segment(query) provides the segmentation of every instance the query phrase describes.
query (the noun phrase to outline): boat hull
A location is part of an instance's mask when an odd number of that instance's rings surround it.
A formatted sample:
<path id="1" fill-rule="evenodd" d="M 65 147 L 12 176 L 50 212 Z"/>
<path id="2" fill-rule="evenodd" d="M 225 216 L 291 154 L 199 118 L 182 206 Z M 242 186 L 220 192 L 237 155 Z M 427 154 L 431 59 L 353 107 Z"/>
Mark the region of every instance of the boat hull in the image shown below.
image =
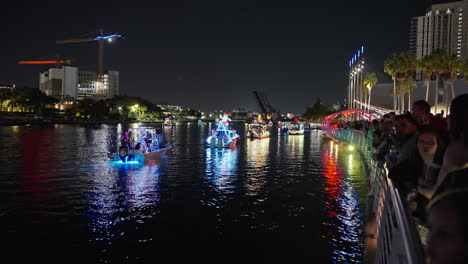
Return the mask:
<path id="1" fill-rule="evenodd" d="M 289 135 L 302 135 L 304 134 L 304 130 L 289 130 Z"/>
<path id="2" fill-rule="evenodd" d="M 267 138 L 271 135 L 269 133 L 261 134 L 261 135 L 259 134 L 249 133 L 249 137 L 255 139 L 262 139 Z"/>
<path id="3" fill-rule="evenodd" d="M 145 163 L 157 160 L 161 158 L 167 154 L 167 151 L 172 149 L 172 146 L 168 146 L 170 147 L 163 148 L 156 151 L 142 154 L 138 154 L 134 155 L 133 159 L 130 160 L 126 159 L 128 163 L 129 162 Z M 121 158 L 118 153 L 114 153 L 113 156 L 114 161 L 121 161 L 123 162 Z"/>

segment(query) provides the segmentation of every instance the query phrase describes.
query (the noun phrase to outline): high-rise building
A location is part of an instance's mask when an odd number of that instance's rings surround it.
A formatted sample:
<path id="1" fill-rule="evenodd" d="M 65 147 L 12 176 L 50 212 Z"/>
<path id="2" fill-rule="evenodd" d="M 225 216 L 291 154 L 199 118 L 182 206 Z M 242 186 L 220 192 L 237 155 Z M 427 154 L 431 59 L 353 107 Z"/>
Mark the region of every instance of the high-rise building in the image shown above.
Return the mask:
<path id="1" fill-rule="evenodd" d="M 410 39 L 409 41 L 410 51 L 414 53 L 417 59 L 420 59 L 427 55 L 429 55 L 436 50 L 444 51 L 450 54 L 454 54 L 459 58 L 464 60 L 468 58 L 467 36 L 468 22 L 463 13 L 468 10 L 468 0 L 453 2 L 433 5 L 428 8 L 424 16 L 412 17 L 410 24 Z M 416 80 L 423 80 L 423 72 L 420 71 L 416 73 Z"/>
<path id="2" fill-rule="evenodd" d="M 53 96 L 59 98 L 64 98 L 68 96 L 76 99 L 89 98 L 110 98 L 116 95 L 119 95 L 119 71 L 109 71 L 104 74 L 103 84 L 97 83 L 97 73 L 89 71 L 81 71 L 76 67 L 64 66 L 61 68 L 52 68 L 45 72 L 40 74 L 40 82 L 39 86 L 41 91 L 50 96 Z"/>

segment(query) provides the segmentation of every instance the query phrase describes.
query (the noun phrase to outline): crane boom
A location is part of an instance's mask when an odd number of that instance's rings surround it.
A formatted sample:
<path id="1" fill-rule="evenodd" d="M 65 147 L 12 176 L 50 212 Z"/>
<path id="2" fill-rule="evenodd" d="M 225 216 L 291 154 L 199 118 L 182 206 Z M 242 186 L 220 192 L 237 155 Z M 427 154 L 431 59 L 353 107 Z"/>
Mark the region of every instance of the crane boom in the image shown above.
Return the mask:
<path id="1" fill-rule="evenodd" d="M 82 38 L 80 39 L 73 39 L 61 40 L 57 40 L 56 43 L 60 44 L 71 43 L 86 42 L 90 42 L 95 40 L 95 38 Z"/>
<path id="2" fill-rule="evenodd" d="M 266 114 L 267 116 L 270 115 L 273 121 L 275 121 L 281 118 L 281 115 L 279 111 L 273 107 L 264 93 L 264 92 L 259 91 L 255 91 L 253 92 L 259 105 L 261 109 L 262 113 Z"/>
<path id="3" fill-rule="evenodd" d="M 95 37 L 82 38 L 74 39 L 61 40 L 57 40 L 56 43 L 61 44 L 76 43 L 85 42 L 98 41 L 99 45 L 98 69 L 97 76 L 97 82 L 100 86 L 96 89 L 98 93 L 103 93 L 104 89 L 104 84 L 103 61 L 103 53 L 104 41 L 106 38 L 109 42 L 117 38 L 122 38 L 122 35 L 116 34 L 109 35 L 105 36 L 103 34 L 103 30 L 99 28 L 98 33 L 99 35 Z"/>
<path id="4" fill-rule="evenodd" d="M 62 64 L 67 63 L 65 64 L 69 64 L 72 62 L 69 60 L 45 60 L 43 61 L 19 61 L 18 64 Z"/>

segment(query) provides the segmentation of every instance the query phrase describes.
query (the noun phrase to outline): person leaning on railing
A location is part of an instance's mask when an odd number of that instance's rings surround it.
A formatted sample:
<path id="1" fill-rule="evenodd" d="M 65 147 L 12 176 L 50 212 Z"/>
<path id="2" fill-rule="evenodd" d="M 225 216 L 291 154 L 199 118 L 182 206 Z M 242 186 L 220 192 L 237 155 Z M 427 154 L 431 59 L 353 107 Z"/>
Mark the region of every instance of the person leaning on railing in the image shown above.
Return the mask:
<path id="1" fill-rule="evenodd" d="M 430 188 L 419 187 L 418 191 L 424 195 L 429 199 L 435 195 L 442 192 L 446 189 L 465 184 L 468 180 L 465 172 L 456 172 L 460 170 L 468 171 L 468 94 L 464 94 L 456 97 L 451 103 L 449 119 L 449 128 L 450 142 L 444 155 L 443 163 L 434 186 Z"/>
<path id="2" fill-rule="evenodd" d="M 379 139 L 375 141 L 379 143 L 374 152 L 372 155 L 372 159 L 375 161 L 384 161 L 386 156 L 388 153 L 391 147 L 392 143 L 392 130 L 393 132 L 394 121 L 390 119 L 387 119 L 383 118 L 381 122 L 380 133 L 381 134 L 377 135 Z"/>

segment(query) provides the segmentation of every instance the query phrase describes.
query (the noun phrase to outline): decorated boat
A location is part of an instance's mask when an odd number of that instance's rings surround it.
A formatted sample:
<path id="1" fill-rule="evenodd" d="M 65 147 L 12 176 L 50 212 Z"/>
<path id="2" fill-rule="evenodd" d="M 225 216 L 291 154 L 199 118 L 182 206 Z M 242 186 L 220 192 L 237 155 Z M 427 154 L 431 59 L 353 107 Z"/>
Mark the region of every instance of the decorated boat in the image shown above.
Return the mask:
<path id="1" fill-rule="evenodd" d="M 164 121 L 163 126 L 173 126 L 173 124 L 170 118 L 168 117 L 166 117 Z"/>
<path id="2" fill-rule="evenodd" d="M 299 119 L 298 118 L 294 118 L 293 122 L 288 125 L 286 130 L 284 130 L 284 132 L 290 135 L 303 135 L 304 133 L 304 123 L 299 121 Z"/>
<path id="3" fill-rule="evenodd" d="M 145 163 L 159 159 L 165 155 L 168 150 L 172 149 L 172 146 L 166 146 L 164 142 L 164 138 L 162 130 L 148 127 L 141 127 L 130 129 L 122 136 L 120 145 L 117 153 L 113 153 L 113 160 L 125 163 Z"/>
<path id="4" fill-rule="evenodd" d="M 270 124 L 266 125 L 263 121 L 262 123 L 262 118 L 260 114 L 259 113 L 257 120 L 256 120 L 252 123 L 248 125 L 248 136 L 251 138 L 255 138 L 259 139 L 266 138 L 270 136 Z"/>
<path id="5" fill-rule="evenodd" d="M 206 138 L 206 142 L 210 147 L 215 148 L 221 148 L 225 147 L 232 148 L 236 148 L 237 141 L 241 140 L 239 136 L 236 132 L 236 130 L 230 128 L 229 125 L 230 117 L 229 119 L 229 114 L 225 114 L 216 124 L 216 128 L 212 130 L 210 135 Z"/>
<path id="6" fill-rule="evenodd" d="M 288 134 L 291 135 L 303 135 L 304 133 L 304 127 L 303 123 L 299 123 L 301 124 L 291 124 L 288 129 Z"/>

